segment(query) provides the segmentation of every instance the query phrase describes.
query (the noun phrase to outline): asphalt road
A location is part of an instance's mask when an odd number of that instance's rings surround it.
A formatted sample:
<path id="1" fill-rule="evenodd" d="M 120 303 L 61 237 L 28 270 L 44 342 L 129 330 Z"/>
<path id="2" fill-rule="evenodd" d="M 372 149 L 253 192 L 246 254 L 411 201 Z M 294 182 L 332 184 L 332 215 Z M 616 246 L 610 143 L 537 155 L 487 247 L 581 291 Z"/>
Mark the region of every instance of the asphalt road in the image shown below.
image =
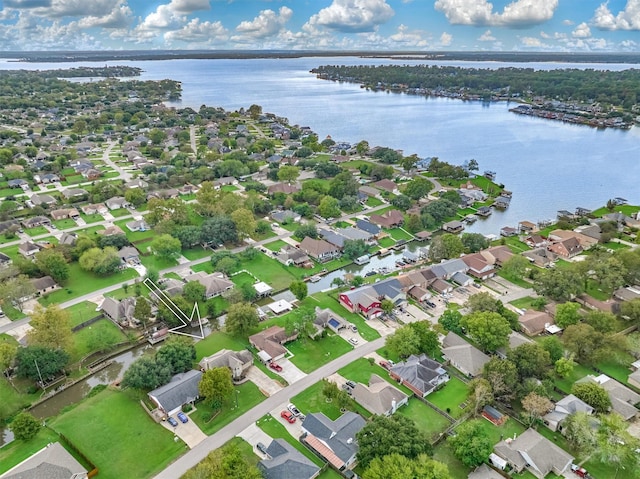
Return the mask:
<path id="1" fill-rule="evenodd" d="M 267 413 L 281 404 L 289 402 L 291 398 L 339 369 L 364 356 L 375 351 L 383 346 L 386 338 L 380 338 L 374 341 L 362 344 L 351 351 L 312 372 L 302 379 L 274 394 L 214 434 L 208 437 L 202 442 L 179 458 L 157 475 L 154 479 L 174 479 L 180 477 L 206 457 L 212 451 L 220 447 Z"/>

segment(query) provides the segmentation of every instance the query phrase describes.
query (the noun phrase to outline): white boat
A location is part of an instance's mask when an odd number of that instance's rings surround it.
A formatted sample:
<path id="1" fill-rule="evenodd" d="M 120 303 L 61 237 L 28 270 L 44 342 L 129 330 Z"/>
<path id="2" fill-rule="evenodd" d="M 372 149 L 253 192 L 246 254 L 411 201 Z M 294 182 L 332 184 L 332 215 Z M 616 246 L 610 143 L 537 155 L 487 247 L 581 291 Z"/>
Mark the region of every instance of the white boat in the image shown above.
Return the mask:
<path id="1" fill-rule="evenodd" d="M 359 257 L 354 261 L 354 262 L 359 265 L 362 265 L 368 263 L 370 260 L 370 256 L 368 255 L 364 255 Z"/>

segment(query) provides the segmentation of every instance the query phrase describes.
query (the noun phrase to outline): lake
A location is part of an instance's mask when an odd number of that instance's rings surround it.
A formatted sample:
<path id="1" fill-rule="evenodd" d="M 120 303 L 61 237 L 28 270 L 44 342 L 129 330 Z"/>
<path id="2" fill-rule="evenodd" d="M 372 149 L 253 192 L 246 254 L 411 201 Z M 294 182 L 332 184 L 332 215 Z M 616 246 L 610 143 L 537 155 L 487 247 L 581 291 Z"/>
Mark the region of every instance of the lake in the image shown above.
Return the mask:
<path id="1" fill-rule="evenodd" d="M 291 123 L 311 127 L 323 140 L 328 134 L 336 141 L 356 142 L 366 140 L 372 145 L 386 146 L 423 157 L 433 156 L 457 165 L 473 158 L 479 163 L 480 171 L 489 170 L 497 172 L 497 181 L 513 192 L 511 206 L 504 212 L 495 212 L 488 219 L 477 221 L 468 231 L 497 234 L 502 226 L 516 226 L 520 220 L 536 221 L 555 218 L 558 209 L 597 208 L 613 197 L 623 197 L 636 204 L 640 203 L 637 180 L 640 176 L 640 127 L 629 130 L 604 130 L 512 114 L 507 109 L 515 104 L 475 102 L 368 91 L 358 85 L 320 80 L 308 72 L 314 67 L 325 64 L 389 64 L 390 60 L 346 57 L 326 58 L 305 57 L 293 59 L 257 59 L 173 60 L 130 62 L 108 62 L 108 64 L 129 64 L 143 68 L 142 80 L 170 78 L 182 82 L 183 98 L 173 106 L 189 106 L 197 109 L 202 104 L 235 110 L 255 104 L 261 105 L 264 111 L 287 117 Z M 540 69 L 565 68 L 585 68 L 619 70 L 633 67 L 625 64 L 593 64 L 470 62 L 436 62 L 401 60 L 401 64 L 439 64 L 493 68 L 504 66 L 529 67 Z M 48 69 L 78 66 L 84 63 L 19 63 L 0 60 L 0 69 Z"/>

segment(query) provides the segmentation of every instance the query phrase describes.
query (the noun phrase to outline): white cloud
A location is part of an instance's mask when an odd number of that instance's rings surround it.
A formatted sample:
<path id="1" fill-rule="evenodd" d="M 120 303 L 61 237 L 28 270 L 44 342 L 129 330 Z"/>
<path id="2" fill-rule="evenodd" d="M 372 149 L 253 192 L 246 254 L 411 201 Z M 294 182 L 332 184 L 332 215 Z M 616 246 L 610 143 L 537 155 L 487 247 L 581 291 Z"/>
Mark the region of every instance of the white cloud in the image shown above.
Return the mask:
<path id="1" fill-rule="evenodd" d="M 527 47 L 542 47 L 543 45 L 542 41 L 538 38 L 534 37 L 523 37 L 522 39 L 521 37 L 522 44 L 526 46 Z"/>
<path id="2" fill-rule="evenodd" d="M 33 10 L 33 13 L 42 16 L 51 18 L 74 17 L 79 17 L 92 16 L 97 17 L 110 15 L 116 9 L 122 6 L 126 6 L 126 0 L 51 0 L 48 5 Z"/>
<path id="3" fill-rule="evenodd" d="M 451 44 L 453 37 L 452 35 L 446 32 L 443 32 L 440 37 L 440 42 L 441 46 L 448 46 Z"/>
<path id="4" fill-rule="evenodd" d="M 516 0 L 505 6 L 501 13 L 494 13 L 493 4 L 486 0 L 436 0 L 434 7 L 445 15 L 448 21 L 454 24 L 483 26 L 481 25 L 516 27 L 524 27 L 542 23 L 551 19 L 558 5 L 558 0 Z"/>
<path id="5" fill-rule="evenodd" d="M 50 7 L 53 0 L 4 0 L 4 5 L 6 8 L 25 9 L 35 8 L 42 7 Z"/>
<path id="6" fill-rule="evenodd" d="M 601 4 L 596 10 L 592 21 L 593 25 L 602 30 L 640 30 L 640 0 L 627 0 L 626 7 L 615 16 L 608 7 L 608 2 Z"/>
<path id="7" fill-rule="evenodd" d="M 219 21 L 213 22 L 205 21 L 195 18 L 180 29 L 165 33 L 164 38 L 169 43 L 176 41 L 193 44 L 211 45 L 224 42 L 228 39 L 228 31 Z"/>
<path id="8" fill-rule="evenodd" d="M 397 45 L 412 47 L 425 47 L 428 45 L 428 41 L 424 37 L 424 32 L 417 30 L 411 30 L 405 25 L 401 24 L 398 28 L 396 33 L 390 36 L 389 40 Z"/>
<path id="9" fill-rule="evenodd" d="M 378 25 L 382 24 L 389 20 L 395 13 L 385 0 L 333 0 L 333 3 L 310 17 L 307 29 L 314 29 L 320 27 L 325 27 L 332 30 L 343 32 L 361 32 L 374 31 Z"/>
<path id="10" fill-rule="evenodd" d="M 477 39 L 480 41 L 484 41 L 482 42 L 489 41 L 495 41 L 496 39 L 492 34 L 491 30 L 487 30 Z"/>
<path id="11" fill-rule="evenodd" d="M 587 38 L 591 36 L 591 31 L 589 26 L 584 22 L 582 22 L 573 30 L 572 35 L 575 38 Z"/>
<path id="12" fill-rule="evenodd" d="M 272 10 L 262 10 L 257 17 L 250 21 L 243 21 L 236 27 L 236 31 L 240 34 L 232 38 L 237 41 L 243 41 L 249 38 L 254 39 L 260 39 L 270 37 L 279 33 L 292 16 L 293 12 L 289 7 L 282 6 L 277 13 Z"/>
<path id="13" fill-rule="evenodd" d="M 209 0 L 171 0 L 170 6 L 172 10 L 181 13 L 191 13 L 195 11 L 210 10 L 210 4 Z"/>
<path id="14" fill-rule="evenodd" d="M 625 50 L 636 50 L 639 44 L 632 40 L 625 40 L 620 43 L 620 46 Z"/>
<path id="15" fill-rule="evenodd" d="M 575 22 L 569 19 L 566 19 L 562 21 L 562 24 L 566 26 L 571 26 L 575 24 Z"/>

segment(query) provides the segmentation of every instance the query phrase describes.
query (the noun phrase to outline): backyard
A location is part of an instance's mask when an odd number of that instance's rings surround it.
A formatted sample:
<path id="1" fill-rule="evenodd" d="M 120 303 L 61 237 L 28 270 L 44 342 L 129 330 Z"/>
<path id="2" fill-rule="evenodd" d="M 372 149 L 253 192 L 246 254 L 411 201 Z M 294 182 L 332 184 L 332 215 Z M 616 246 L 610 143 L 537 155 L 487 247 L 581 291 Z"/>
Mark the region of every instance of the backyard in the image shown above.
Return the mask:
<path id="1" fill-rule="evenodd" d="M 426 397 L 427 400 L 456 419 L 462 416 L 468 410 L 466 402 L 469 394 L 469 386 L 456 377 L 451 377 L 451 379 L 439 390 L 432 393 Z"/>
<path id="2" fill-rule="evenodd" d="M 416 398 L 410 398 L 408 405 L 399 408 L 397 413 L 407 417 L 414 421 L 417 427 L 429 437 L 433 442 L 439 435 L 445 431 L 450 424 L 449 420 L 424 403 Z"/>
<path id="3" fill-rule="evenodd" d="M 256 425 L 268 435 L 273 438 L 279 438 L 285 440 L 309 459 L 320 467 L 323 465 L 323 461 L 319 458 L 289 433 L 285 426 L 280 423 L 277 419 L 268 414 L 256 421 Z"/>

